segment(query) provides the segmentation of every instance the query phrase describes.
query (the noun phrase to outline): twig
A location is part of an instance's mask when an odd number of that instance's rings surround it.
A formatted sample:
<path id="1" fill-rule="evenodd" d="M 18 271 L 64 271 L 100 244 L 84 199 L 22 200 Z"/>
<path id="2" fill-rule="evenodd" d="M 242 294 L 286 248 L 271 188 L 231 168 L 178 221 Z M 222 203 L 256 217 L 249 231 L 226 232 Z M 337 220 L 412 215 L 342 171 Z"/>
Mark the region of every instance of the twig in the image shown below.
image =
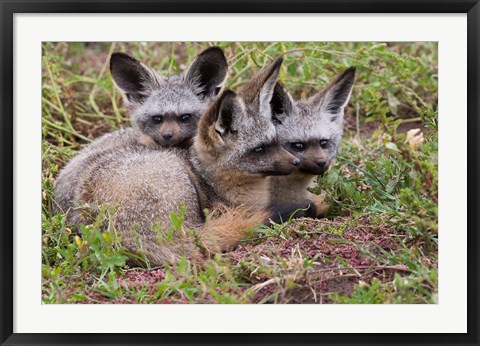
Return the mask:
<path id="1" fill-rule="evenodd" d="M 340 55 L 353 56 L 356 54 L 354 53 L 346 52 L 327 50 L 323 49 L 309 48 L 297 48 L 289 50 L 288 50 L 283 53 L 284 54 L 289 54 L 294 52 L 303 51 L 303 52 L 307 51 L 311 51 L 325 53 L 333 55 Z"/>
<path id="2" fill-rule="evenodd" d="M 331 268 L 323 269 L 315 271 L 315 273 L 327 272 L 332 271 L 353 270 L 363 269 L 368 270 L 368 269 L 376 271 L 377 270 L 393 270 L 398 271 L 411 272 L 411 270 L 404 266 L 373 266 L 375 267 L 369 266 L 356 266 L 352 267 L 345 267 Z M 322 264 L 314 262 L 313 264 L 318 265 L 322 265 Z"/>
<path id="3" fill-rule="evenodd" d="M 65 110 L 61 101 L 59 94 L 57 85 L 53 77 L 53 74 L 50 68 L 48 59 L 45 55 L 43 58 L 45 67 L 46 67 L 52 86 L 54 93 L 56 99 L 58 103 L 58 110 L 62 115 L 64 119 L 70 130 L 74 130 L 69 118 L 70 117 Z M 43 98 L 41 98 L 45 101 L 47 99 Z"/>
<path id="4" fill-rule="evenodd" d="M 43 118 L 42 121 L 45 124 L 53 128 L 58 130 L 63 131 L 72 135 L 87 142 L 91 142 L 91 139 L 88 138 L 80 134 L 74 130 L 70 130 L 66 128 L 59 126 L 45 118 Z"/>
<path id="5" fill-rule="evenodd" d="M 273 278 L 261 283 L 257 284 L 252 287 L 252 290 L 256 292 L 260 290 L 266 286 L 270 285 L 270 284 L 279 282 L 280 280 L 280 278 Z"/>
<path id="6" fill-rule="evenodd" d="M 113 94 L 111 98 L 112 104 L 113 109 L 116 117 L 117 124 L 120 124 L 121 122 L 122 116 L 119 110 L 116 100 L 116 88 L 114 84 L 112 87 L 112 94 Z"/>
<path id="7" fill-rule="evenodd" d="M 358 140 L 359 142 L 360 140 L 360 132 L 359 115 L 360 111 L 359 110 L 359 104 L 360 103 L 356 102 L 356 132 L 357 132 L 356 136 Z"/>
<path id="8" fill-rule="evenodd" d="M 420 117 L 415 117 L 417 118 L 412 118 L 402 119 L 401 123 L 403 124 L 404 123 L 415 122 L 422 121 L 422 118 Z"/>
<path id="9" fill-rule="evenodd" d="M 98 90 L 98 84 L 94 84 L 89 96 L 89 100 L 92 106 L 92 107 L 97 114 L 102 117 L 104 116 L 103 111 L 102 113 L 95 100 L 95 96 Z M 101 79 L 107 70 L 109 65 L 110 57 L 113 52 L 115 48 L 115 42 L 113 42 L 110 47 L 110 49 L 102 67 L 97 77 L 97 81 Z"/>

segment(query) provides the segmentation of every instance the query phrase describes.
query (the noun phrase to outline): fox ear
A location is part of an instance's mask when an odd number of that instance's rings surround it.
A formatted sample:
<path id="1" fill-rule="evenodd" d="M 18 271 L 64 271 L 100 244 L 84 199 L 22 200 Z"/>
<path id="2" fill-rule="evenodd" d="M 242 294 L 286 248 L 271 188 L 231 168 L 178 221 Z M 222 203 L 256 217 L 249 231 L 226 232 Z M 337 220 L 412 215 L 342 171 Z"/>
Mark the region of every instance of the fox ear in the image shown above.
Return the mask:
<path id="1" fill-rule="evenodd" d="M 110 59 L 110 70 L 112 78 L 115 83 L 120 90 L 125 93 L 129 101 L 134 102 L 141 102 L 158 83 L 155 73 L 143 64 L 134 58 L 124 53 L 113 53 Z"/>
<path id="2" fill-rule="evenodd" d="M 226 134 L 235 132 L 233 125 L 234 116 L 236 104 L 235 97 L 236 97 L 234 91 L 228 90 L 224 92 L 221 98 L 217 113 L 217 118 L 215 124 L 215 131 L 223 138 Z"/>
<path id="3" fill-rule="evenodd" d="M 184 79 L 187 84 L 189 84 L 196 94 L 202 99 L 207 98 L 211 98 L 217 95 L 225 82 L 228 68 L 227 61 L 223 52 L 219 47 L 210 47 L 197 56 L 186 71 Z"/>
<path id="4" fill-rule="evenodd" d="M 355 67 L 350 67 L 341 74 L 336 77 L 327 87 L 324 91 L 312 97 L 315 105 L 320 106 L 322 110 L 332 114 L 339 114 L 347 104 L 350 97 L 355 79 Z"/>
<path id="5" fill-rule="evenodd" d="M 290 95 L 281 84 L 277 82 L 275 85 L 272 97 L 270 104 L 272 112 L 272 119 L 277 121 L 281 123 L 283 118 L 290 115 L 293 110 L 293 101 Z"/>
<path id="6" fill-rule="evenodd" d="M 275 86 L 283 60 L 280 56 L 271 63 L 271 64 L 264 68 L 246 84 L 241 89 L 239 92 L 244 101 L 250 104 L 258 104 L 260 115 L 271 117 L 272 112 L 270 102 L 271 102 Z"/>
<path id="7" fill-rule="evenodd" d="M 224 144 L 224 139 L 226 135 L 236 132 L 233 127 L 235 113 L 238 106 L 237 104 L 236 95 L 232 90 L 225 90 L 216 98 L 205 113 L 201 116 L 198 126 L 198 137 L 203 145 L 210 146 L 215 146 Z"/>
<path id="8" fill-rule="evenodd" d="M 260 88 L 259 93 L 259 100 L 260 114 L 271 114 L 272 110 L 272 105 L 271 104 L 280 70 L 283 59 L 280 57 L 273 61 L 270 65 L 260 72 L 259 77 Z M 280 106 L 278 97 L 274 100 L 275 106 Z M 281 92 L 276 96 L 282 96 L 282 92 L 277 88 L 276 90 Z"/>

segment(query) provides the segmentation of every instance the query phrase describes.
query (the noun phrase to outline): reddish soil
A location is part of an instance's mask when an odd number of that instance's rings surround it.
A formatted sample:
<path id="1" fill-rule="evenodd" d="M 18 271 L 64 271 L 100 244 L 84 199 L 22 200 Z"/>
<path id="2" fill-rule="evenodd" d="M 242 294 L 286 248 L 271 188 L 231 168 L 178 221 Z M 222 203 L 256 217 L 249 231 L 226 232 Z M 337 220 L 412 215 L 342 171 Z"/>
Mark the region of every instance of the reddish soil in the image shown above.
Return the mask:
<path id="1" fill-rule="evenodd" d="M 312 258 L 318 256 L 312 269 L 304 280 L 303 287 L 296 288 L 288 292 L 288 297 L 282 297 L 292 303 L 329 303 L 328 295 L 334 292 L 341 294 L 351 294 L 354 284 L 361 280 L 367 282 L 377 276 L 387 279 L 391 276 L 392 269 L 378 269 L 379 265 L 369 256 L 361 252 L 361 247 L 373 253 L 379 253 L 378 248 L 374 244 L 385 250 L 395 249 L 395 244 L 391 236 L 386 229 L 373 230 L 368 224 L 367 218 L 361 224 L 346 230 L 341 236 L 325 232 L 311 234 L 311 238 L 306 240 L 304 236 L 295 235 L 289 239 L 283 240 L 276 238 L 271 238 L 258 245 L 247 244 L 232 252 L 227 255 L 235 264 L 255 252 L 257 258 L 263 259 L 278 256 L 286 259 L 292 256 L 292 249 L 298 249 L 303 258 Z M 333 220 L 316 220 L 308 219 L 298 220 L 295 224 L 302 224 L 298 231 L 306 231 L 325 226 L 342 223 L 342 218 L 337 218 Z M 275 292 L 275 285 L 270 285 L 261 289 L 255 298 L 255 303 Z M 261 275 L 255 275 L 250 277 L 253 283 L 261 283 L 269 278 Z M 353 270 L 337 270 L 344 267 L 347 260 L 348 267 L 357 269 Z"/>
<path id="2" fill-rule="evenodd" d="M 339 218 L 328 220 L 298 219 L 290 226 L 295 230 L 289 239 L 283 239 L 270 237 L 259 244 L 246 243 L 224 256 L 238 272 L 237 277 L 247 285 L 239 290 L 245 290 L 249 287 L 258 287 L 251 303 L 278 301 L 284 303 L 331 303 L 329 297 L 333 292 L 345 295 L 351 294 L 355 283 L 361 281 L 370 282 L 375 276 L 384 280 L 391 280 L 395 271 L 409 271 L 403 267 L 383 267 L 365 253 L 380 254 L 379 248 L 388 251 L 396 248 L 394 239 L 387 229 L 373 229 L 369 224 L 368 217 L 360 221 L 358 225 L 347 228 L 342 235 L 331 234 L 326 228 L 335 229 L 336 225 L 345 224 L 346 218 Z M 157 284 L 165 279 L 166 272 L 164 268 L 149 270 L 136 268 L 117 278 L 120 287 L 134 291 L 145 290 L 150 297 L 157 291 Z M 280 278 L 296 271 L 295 288 L 286 289 L 285 281 L 272 281 L 272 272 L 266 273 L 262 268 L 267 267 L 280 269 L 281 262 L 287 266 L 275 274 Z M 188 299 L 176 294 L 175 301 L 161 298 L 161 303 L 187 303 Z M 107 298 L 96 292 L 92 292 L 87 295 L 98 302 L 110 302 Z M 302 269 L 304 259 L 313 259 L 316 255 L 315 263 L 306 271 Z M 132 297 L 121 297 L 110 303 L 136 303 Z M 207 292 L 198 301 L 207 304 L 212 297 Z"/>

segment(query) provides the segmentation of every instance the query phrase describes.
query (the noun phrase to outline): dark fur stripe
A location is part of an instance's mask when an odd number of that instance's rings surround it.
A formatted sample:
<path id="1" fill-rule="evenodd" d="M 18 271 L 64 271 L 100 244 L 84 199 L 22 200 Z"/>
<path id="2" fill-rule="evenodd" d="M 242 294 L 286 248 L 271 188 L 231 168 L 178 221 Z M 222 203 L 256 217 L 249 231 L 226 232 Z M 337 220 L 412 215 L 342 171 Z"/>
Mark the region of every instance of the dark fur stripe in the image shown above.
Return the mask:
<path id="1" fill-rule="evenodd" d="M 317 212 L 315 205 L 309 200 L 305 200 L 304 202 L 290 204 L 286 205 L 282 205 L 273 203 L 270 205 L 268 209 L 271 214 L 270 218 L 273 222 L 278 223 L 282 223 L 289 220 L 290 218 L 294 218 L 309 217 L 313 218 L 316 216 Z"/>

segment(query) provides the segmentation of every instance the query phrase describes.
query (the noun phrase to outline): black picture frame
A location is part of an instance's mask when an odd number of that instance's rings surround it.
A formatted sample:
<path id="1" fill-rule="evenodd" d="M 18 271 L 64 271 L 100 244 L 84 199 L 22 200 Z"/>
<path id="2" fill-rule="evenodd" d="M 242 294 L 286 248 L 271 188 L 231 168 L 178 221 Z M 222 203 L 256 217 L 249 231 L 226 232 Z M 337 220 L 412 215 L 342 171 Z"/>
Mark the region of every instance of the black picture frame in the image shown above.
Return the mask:
<path id="1" fill-rule="evenodd" d="M 478 234 L 479 156 L 480 55 L 479 23 L 480 13 L 479 0 L 301 0 L 204 0 L 176 0 L 164 1 L 160 0 L 82 1 L 51 0 L 27 1 L 0 0 L 1 22 L 1 57 L 0 100 L 1 108 L 0 127 L 1 131 L 0 184 L 1 203 L 0 208 L 0 242 L 1 246 L 0 261 L 1 274 L 0 337 L 1 345 L 75 345 L 110 345 L 218 344 L 383 344 L 479 345 L 479 261 L 478 250 L 480 246 Z M 468 332 L 464 334 L 320 334 L 110 334 L 69 334 L 59 333 L 39 334 L 13 333 L 13 231 L 13 183 L 15 176 L 13 169 L 13 46 L 14 38 L 13 17 L 17 13 L 162 13 L 467 13 L 468 68 L 468 153 L 468 310 Z"/>

